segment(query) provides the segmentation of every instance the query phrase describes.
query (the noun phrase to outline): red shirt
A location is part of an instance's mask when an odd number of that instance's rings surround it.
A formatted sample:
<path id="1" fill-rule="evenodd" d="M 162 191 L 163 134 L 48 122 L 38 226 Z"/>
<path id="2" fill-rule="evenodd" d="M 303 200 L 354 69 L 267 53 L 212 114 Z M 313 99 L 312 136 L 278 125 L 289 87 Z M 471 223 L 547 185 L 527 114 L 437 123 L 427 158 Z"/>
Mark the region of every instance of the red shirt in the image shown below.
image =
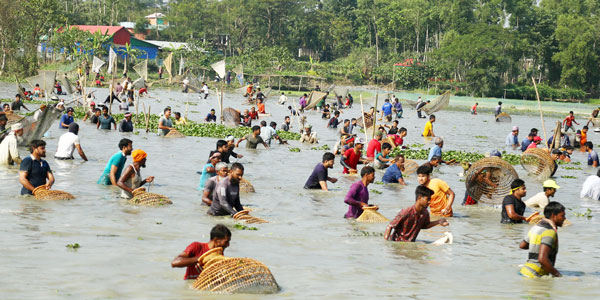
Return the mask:
<path id="1" fill-rule="evenodd" d="M 375 157 L 375 151 L 379 152 L 377 153 L 381 152 L 381 143 L 376 139 L 372 139 L 368 144 L 368 145 L 366 153 L 367 154 L 367 158 L 371 159 Z"/>
<path id="2" fill-rule="evenodd" d="M 574 124 L 571 123 L 574 121 L 575 117 L 570 115 L 565 118 L 566 126 L 570 127 Z"/>
<path id="3" fill-rule="evenodd" d="M 388 226 L 392 227 L 392 231 L 388 239 L 394 241 L 407 241 L 414 242 L 416 239 L 421 229 L 425 226 L 430 223 L 430 218 L 429 213 L 425 207 L 419 214 L 417 213 L 414 205 L 404 209 L 392 220 Z"/>
<path id="4" fill-rule="evenodd" d="M 208 243 L 194 242 L 187 246 L 184 252 L 187 253 L 189 257 L 193 257 L 197 258 L 206 252 L 210 250 Z M 196 279 L 202 271 L 202 269 L 200 265 L 196 263 L 196 264 L 187 267 L 185 275 L 183 280 L 192 279 Z"/>
<path id="5" fill-rule="evenodd" d="M 142 88 L 139 90 L 139 94 L 147 93 L 147 89 L 146 88 Z"/>
<path id="6" fill-rule="evenodd" d="M 346 150 L 344 154 L 345 159 L 345 163 L 349 166 L 354 169 L 356 169 L 362 153 L 358 154 L 357 155 L 354 149 L 355 148 L 351 148 L 347 150 Z M 344 166 L 343 174 L 349 174 L 349 170 L 345 167 Z"/>
<path id="7" fill-rule="evenodd" d="M 252 119 L 258 119 L 258 112 L 256 111 L 253 112 L 251 111 L 250 110 L 249 115 L 251 118 Z"/>

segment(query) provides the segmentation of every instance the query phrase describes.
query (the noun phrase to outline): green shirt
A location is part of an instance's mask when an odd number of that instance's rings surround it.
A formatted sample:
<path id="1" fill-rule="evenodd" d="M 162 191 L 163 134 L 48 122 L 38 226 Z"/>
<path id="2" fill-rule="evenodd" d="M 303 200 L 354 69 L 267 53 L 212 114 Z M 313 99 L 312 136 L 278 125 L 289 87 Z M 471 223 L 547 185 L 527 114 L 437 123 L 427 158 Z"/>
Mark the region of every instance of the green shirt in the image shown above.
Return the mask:
<path id="1" fill-rule="evenodd" d="M 123 168 L 127 158 L 121 151 L 119 151 L 111 157 L 102 174 L 97 183 L 105 185 L 112 185 L 110 178 L 110 173 L 112 166 L 117 166 L 117 171 L 115 175 L 116 181 L 120 178 Z"/>

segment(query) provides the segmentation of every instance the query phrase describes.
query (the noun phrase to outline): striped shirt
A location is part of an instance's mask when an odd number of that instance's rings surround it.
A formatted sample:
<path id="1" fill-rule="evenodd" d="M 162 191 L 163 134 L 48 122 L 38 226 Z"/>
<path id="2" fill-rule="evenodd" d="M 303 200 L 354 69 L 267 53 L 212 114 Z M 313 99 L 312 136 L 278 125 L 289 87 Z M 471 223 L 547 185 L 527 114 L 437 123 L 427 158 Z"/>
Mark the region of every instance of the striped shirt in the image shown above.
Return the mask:
<path id="1" fill-rule="evenodd" d="M 539 261 L 539 254 L 542 243 L 550 247 L 549 259 L 553 266 L 554 266 L 558 250 L 558 238 L 557 233 L 548 222 L 542 221 L 532 228 L 531 228 L 524 240 L 529 244 L 529 255 L 527 261 L 520 271 L 520 273 L 524 276 L 533 278 L 548 275 L 548 271 L 543 269 Z"/>

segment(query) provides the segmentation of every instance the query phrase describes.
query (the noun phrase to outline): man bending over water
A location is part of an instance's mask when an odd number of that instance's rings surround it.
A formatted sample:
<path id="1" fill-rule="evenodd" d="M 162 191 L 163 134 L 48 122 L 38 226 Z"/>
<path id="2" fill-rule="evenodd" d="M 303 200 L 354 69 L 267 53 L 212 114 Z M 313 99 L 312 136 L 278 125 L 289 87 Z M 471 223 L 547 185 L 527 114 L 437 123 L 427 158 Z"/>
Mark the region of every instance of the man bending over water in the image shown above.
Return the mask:
<path id="1" fill-rule="evenodd" d="M 215 184 L 213 195 L 212 203 L 207 213 L 214 216 L 234 215 L 238 212 L 244 210 L 240 202 L 239 191 L 239 185 L 244 173 L 244 168 L 242 164 L 238 163 L 233 163 L 230 170 L 228 177 L 221 180 Z"/>
<path id="2" fill-rule="evenodd" d="M 171 264 L 172 268 L 180 268 L 187 267 L 186 272 L 184 276 L 184 280 L 191 279 L 196 279 L 202 271 L 202 267 L 198 263 L 198 258 L 206 252 L 214 248 L 222 248 L 224 249 L 228 247 L 231 239 L 231 231 L 224 225 L 218 224 L 212 228 L 210 234 L 210 241 L 207 243 L 194 242 L 187 246 L 183 252 L 173 259 Z"/>
<path id="3" fill-rule="evenodd" d="M 414 205 L 408 208 L 403 209 L 390 223 L 387 227 L 384 235 L 384 239 L 394 241 L 414 242 L 416 239 L 421 229 L 428 229 L 438 225 L 445 226 L 449 225 L 448 221 L 444 218 L 441 218 L 435 221 L 430 221 L 430 216 L 427 210 L 432 196 L 434 192 L 425 186 L 421 185 L 416 188 L 415 193 L 416 199 Z"/>

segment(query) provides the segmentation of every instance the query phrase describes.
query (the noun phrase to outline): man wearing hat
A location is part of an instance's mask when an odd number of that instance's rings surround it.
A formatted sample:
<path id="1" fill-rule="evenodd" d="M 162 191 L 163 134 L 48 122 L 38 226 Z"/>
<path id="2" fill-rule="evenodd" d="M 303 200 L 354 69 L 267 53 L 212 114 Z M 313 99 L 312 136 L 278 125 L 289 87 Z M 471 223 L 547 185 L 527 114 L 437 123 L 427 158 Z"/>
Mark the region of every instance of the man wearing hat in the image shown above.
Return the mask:
<path id="1" fill-rule="evenodd" d="M 80 144 L 80 140 L 78 136 L 79 126 L 77 123 L 70 123 L 69 126 L 68 132 L 63 134 L 59 139 L 58 144 L 57 150 L 55 154 L 55 158 L 61 160 L 69 160 L 74 159 L 73 154 L 74 150 L 77 149 L 78 153 L 83 160 L 86 161 L 88 160 Z"/>
<path id="2" fill-rule="evenodd" d="M 96 106 L 95 102 L 92 101 L 88 110 L 87 110 L 85 115 L 83 119 L 84 123 L 88 118 L 91 118 L 95 113 Z"/>
<path id="3" fill-rule="evenodd" d="M 68 129 L 70 124 L 74 122 L 73 113 L 74 115 L 74 110 L 72 107 L 68 107 L 66 112 L 61 118 L 59 125 L 59 129 Z"/>
<path id="4" fill-rule="evenodd" d="M 126 112 L 124 115 L 124 119 L 120 122 L 119 127 L 119 132 L 133 132 L 134 127 L 131 118 L 132 120 L 132 113 L 130 112 Z"/>
<path id="5" fill-rule="evenodd" d="M 316 132 L 312 132 L 312 126 L 309 124 L 305 124 L 304 129 L 305 130 L 301 130 L 301 135 L 300 142 L 305 142 L 311 144 L 317 144 L 318 142 L 317 138 L 317 134 Z"/>
<path id="6" fill-rule="evenodd" d="M 341 159 L 341 163 L 344 168 L 343 174 L 357 174 L 357 165 L 360 163 L 366 164 L 368 161 L 362 157 L 362 152 L 365 142 L 363 138 L 359 138 L 354 140 L 354 148 L 349 149 L 345 151 Z"/>
<path id="7" fill-rule="evenodd" d="M 153 176 L 148 177 L 142 181 L 141 172 L 141 168 L 146 168 L 147 153 L 139 149 L 135 149 L 131 154 L 133 159 L 133 163 L 126 167 L 123 173 L 118 180 L 117 185 L 122 189 L 121 196 L 123 198 L 129 199 L 133 198 L 132 191 L 154 180 Z"/>
<path id="8" fill-rule="evenodd" d="M 512 132 L 507 136 L 505 144 L 508 146 L 512 146 L 514 148 L 519 147 L 519 142 L 518 138 L 519 128 L 518 126 L 514 126 L 512 129 Z"/>
<path id="9" fill-rule="evenodd" d="M 544 211 L 544 209 L 549 202 L 549 198 L 554 196 L 556 192 L 560 187 L 554 180 L 550 179 L 543 182 L 543 191 L 538 193 L 529 199 L 525 201 L 526 206 Z"/>
<path id="10" fill-rule="evenodd" d="M 21 161 L 17 147 L 19 138 L 23 135 L 23 125 L 20 123 L 16 123 L 11 126 L 11 133 L 5 137 L 3 141 L 0 144 L 0 165 L 12 165 L 15 163 L 19 164 Z"/>

